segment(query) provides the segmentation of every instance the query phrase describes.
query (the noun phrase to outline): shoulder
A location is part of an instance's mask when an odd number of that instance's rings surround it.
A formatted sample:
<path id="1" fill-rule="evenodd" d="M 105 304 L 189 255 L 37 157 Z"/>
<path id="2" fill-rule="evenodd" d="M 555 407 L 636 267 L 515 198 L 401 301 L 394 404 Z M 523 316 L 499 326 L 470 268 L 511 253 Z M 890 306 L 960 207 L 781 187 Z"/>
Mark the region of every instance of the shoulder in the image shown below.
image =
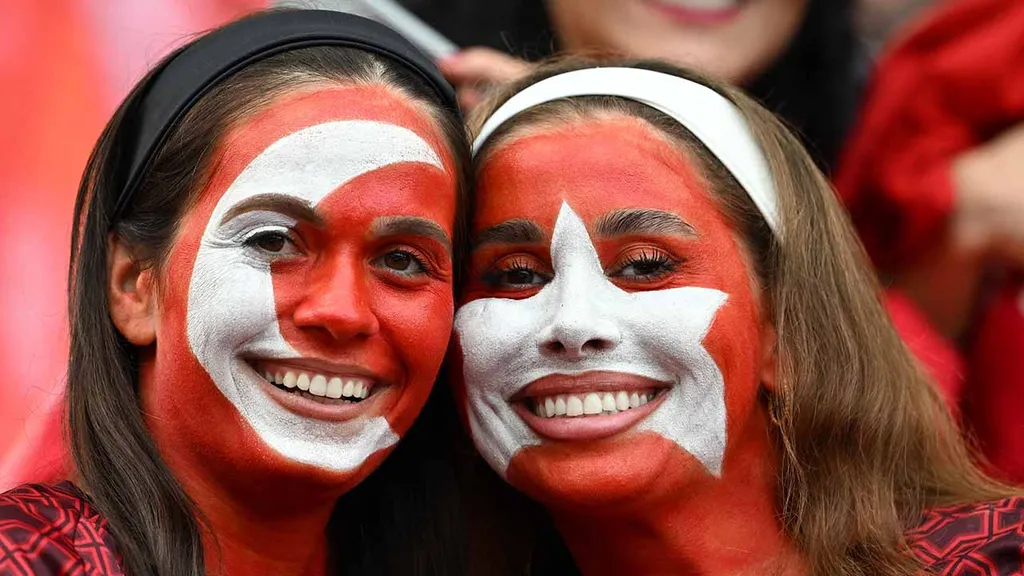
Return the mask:
<path id="1" fill-rule="evenodd" d="M 1024 573 L 1024 496 L 994 501 L 927 510 L 921 523 L 907 534 L 908 543 L 912 551 L 932 573 L 947 576 L 1000 576 Z"/>
<path id="2" fill-rule="evenodd" d="M 73 484 L 64 482 L 56 485 L 33 484 L 21 486 L 0 495 L 0 575 L 15 574 L 21 575 L 52 574 L 85 575 L 122 575 L 114 541 L 106 521 Z"/>

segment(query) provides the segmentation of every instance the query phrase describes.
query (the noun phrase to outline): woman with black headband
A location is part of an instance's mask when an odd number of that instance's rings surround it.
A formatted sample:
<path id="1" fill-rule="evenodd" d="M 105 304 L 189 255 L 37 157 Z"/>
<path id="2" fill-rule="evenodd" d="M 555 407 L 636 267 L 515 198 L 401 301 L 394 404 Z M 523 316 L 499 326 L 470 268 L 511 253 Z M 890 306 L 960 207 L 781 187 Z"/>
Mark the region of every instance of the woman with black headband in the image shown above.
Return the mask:
<path id="1" fill-rule="evenodd" d="M 428 60 L 389 28 L 335 12 L 284 11 L 256 15 L 207 34 L 167 58 L 136 86 L 109 122 L 90 158 L 77 199 L 70 279 L 71 350 L 67 389 L 68 432 L 76 466 L 73 483 L 23 486 L 0 496 L 0 572 L 48 574 L 281 574 L 454 572 L 456 559 L 442 544 L 454 512 L 444 466 L 424 464 L 450 445 L 434 437 L 419 439 L 433 420 L 421 421 L 384 469 L 360 485 L 406 435 L 427 402 L 453 326 L 453 284 L 461 239 L 468 151 L 452 91 Z"/>
<path id="2" fill-rule="evenodd" d="M 877 282 L 829 185 L 797 141 L 774 117 L 741 93 L 665 64 L 646 62 L 601 65 L 568 63 L 551 66 L 508 88 L 482 107 L 474 144 L 476 180 L 469 269 L 455 322 L 458 393 L 471 437 L 486 460 L 507 482 L 545 507 L 582 574 L 819 575 L 917 575 L 923 570 L 947 575 L 1020 574 L 1024 568 L 1024 497 L 979 472 L 941 400 L 898 338 L 880 303 Z M 572 567 L 561 566 L 541 573 L 572 574 Z M 558 557 L 530 551 L 532 560 Z"/>

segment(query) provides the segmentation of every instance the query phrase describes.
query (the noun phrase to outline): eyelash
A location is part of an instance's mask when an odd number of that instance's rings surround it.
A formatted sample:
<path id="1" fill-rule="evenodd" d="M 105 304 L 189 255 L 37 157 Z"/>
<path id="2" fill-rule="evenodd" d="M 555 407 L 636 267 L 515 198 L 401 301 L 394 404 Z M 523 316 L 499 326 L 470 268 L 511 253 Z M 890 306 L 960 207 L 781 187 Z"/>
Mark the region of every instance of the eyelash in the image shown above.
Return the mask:
<path id="1" fill-rule="evenodd" d="M 493 289 L 507 288 L 514 287 L 513 289 L 529 289 L 526 287 L 538 285 L 533 283 L 526 283 L 514 284 L 504 281 L 506 275 L 518 272 L 524 272 L 532 274 L 545 282 L 550 281 L 550 276 L 537 271 L 530 263 L 529 259 L 522 256 L 515 256 L 498 262 L 484 274 L 483 279 L 484 284 Z"/>
<path id="2" fill-rule="evenodd" d="M 614 269 L 614 273 L 609 275 L 633 280 L 646 281 L 653 281 L 676 270 L 680 262 L 673 259 L 666 253 L 659 250 L 649 249 L 642 249 L 629 255 Z M 622 275 L 623 270 L 635 265 L 657 265 L 658 269 L 650 274 Z"/>
<path id="3" fill-rule="evenodd" d="M 260 228 L 249 233 L 242 239 L 242 244 L 247 248 L 255 250 L 272 258 L 278 258 L 290 256 L 292 254 L 282 254 L 288 245 L 292 246 L 296 253 L 301 252 L 295 231 L 291 228 L 278 226 Z M 268 250 L 258 245 L 260 242 L 270 238 L 280 238 L 284 240 L 286 244 L 282 251 L 276 252 Z"/>
<path id="4" fill-rule="evenodd" d="M 627 256 L 608 272 L 608 277 L 616 277 L 629 281 L 653 282 L 667 274 L 674 272 L 683 261 L 675 260 L 668 254 L 659 250 L 649 249 L 642 249 Z M 535 286 L 546 283 L 551 280 L 551 275 L 540 272 L 532 264 L 528 258 L 518 256 L 497 263 L 485 273 L 482 279 L 484 284 L 493 289 L 510 288 L 524 290 L 531 286 Z M 518 272 L 527 273 L 542 281 L 538 283 L 532 282 L 515 283 L 508 282 L 508 275 Z M 626 275 L 622 272 L 637 265 L 656 266 L 656 270 L 646 274 L 632 274 Z"/>

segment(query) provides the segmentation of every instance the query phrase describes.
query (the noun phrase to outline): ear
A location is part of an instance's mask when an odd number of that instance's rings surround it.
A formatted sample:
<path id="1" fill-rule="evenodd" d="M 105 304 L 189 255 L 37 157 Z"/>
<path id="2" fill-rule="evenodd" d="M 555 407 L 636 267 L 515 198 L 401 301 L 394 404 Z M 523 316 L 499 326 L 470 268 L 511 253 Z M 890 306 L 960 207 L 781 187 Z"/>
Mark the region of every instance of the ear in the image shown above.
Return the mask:
<path id="1" fill-rule="evenodd" d="M 777 392 L 777 369 L 778 359 L 776 351 L 777 340 L 776 333 L 773 326 L 767 324 L 762 328 L 761 339 L 761 357 L 760 380 L 761 384 L 769 393 L 773 393 Z"/>
<path id="2" fill-rule="evenodd" d="M 133 257 L 127 245 L 112 233 L 108 240 L 108 259 L 109 263 L 108 286 L 108 302 L 112 320 L 120 333 L 131 343 L 136 346 L 147 346 L 153 344 L 156 334 L 156 297 L 154 285 L 153 270 L 149 268 L 142 268 Z"/>

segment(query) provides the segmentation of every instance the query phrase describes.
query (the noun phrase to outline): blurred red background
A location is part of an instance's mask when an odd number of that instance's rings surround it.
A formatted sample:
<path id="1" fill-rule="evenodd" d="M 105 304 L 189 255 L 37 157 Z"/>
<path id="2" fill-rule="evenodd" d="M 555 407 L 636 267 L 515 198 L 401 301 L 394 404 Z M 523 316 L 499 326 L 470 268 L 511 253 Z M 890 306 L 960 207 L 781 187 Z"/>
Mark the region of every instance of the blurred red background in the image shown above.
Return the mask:
<path id="1" fill-rule="evenodd" d="M 148 68 L 187 37 L 267 4 L 266 0 L 51 0 L 4 0 L 0 17 L 0 126 L 5 137 L 0 141 L 0 242 L 4 247 L 0 261 L 0 361 L 7 375 L 0 387 L 0 492 L 26 480 L 46 480 L 62 472 L 63 448 L 59 436 L 67 341 L 66 283 L 72 212 L 79 177 L 95 140 L 120 100 Z"/>

